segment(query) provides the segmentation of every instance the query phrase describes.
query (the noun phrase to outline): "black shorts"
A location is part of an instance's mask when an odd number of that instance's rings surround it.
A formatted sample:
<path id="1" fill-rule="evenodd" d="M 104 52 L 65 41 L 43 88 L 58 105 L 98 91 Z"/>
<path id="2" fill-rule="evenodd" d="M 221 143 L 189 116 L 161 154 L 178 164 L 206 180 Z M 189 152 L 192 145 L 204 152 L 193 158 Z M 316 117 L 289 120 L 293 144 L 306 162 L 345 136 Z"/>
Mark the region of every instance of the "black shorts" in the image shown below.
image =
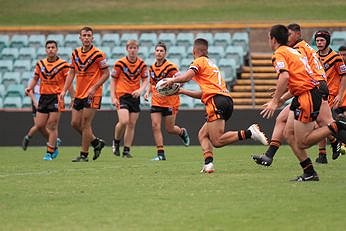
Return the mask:
<path id="1" fill-rule="evenodd" d="M 58 95 L 56 94 L 45 94 L 41 95 L 39 100 L 38 105 L 37 111 L 41 113 L 47 113 L 45 114 L 52 112 L 57 112 L 61 111 L 59 109 Z"/>
<path id="2" fill-rule="evenodd" d="M 102 96 L 95 96 L 91 98 L 75 98 L 73 102 L 73 109 L 77 110 L 78 111 L 82 110 L 84 108 L 100 109 L 101 105 Z"/>
<path id="3" fill-rule="evenodd" d="M 152 106 L 151 107 L 150 113 L 161 113 L 161 115 L 165 117 L 166 116 L 174 115 L 173 114 L 173 108 L 166 107 Z"/>
<path id="4" fill-rule="evenodd" d="M 122 96 L 121 96 L 119 100 L 120 105 L 120 109 L 127 109 L 131 114 L 132 112 L 136 113 L 140 112 L 140 98 L 135 98 L 130 94 L 126 94 Z"/>
<path id="5" fill-rule="evenodd" d="M 227 96 L 221 95 L 215 95 L 206 102 L 206 118 L 209 123 L 218 119 L 222 119 L 226 121 L 230 118 L 233 112 L 233 102 L 232 98 Z"/>
<path id="6" fill-rule="evenodd" d="M 346 107 L 339 107 L 335 109 L 334 108 L 334 113 L 338 115 L 343 114 L 344 114 L 345 111 L 346 113 Z"/>
<path id="7" fill-rule="evenodd" d="M 320 83 L 318 88 L 323 100 L 328 100 L 329 92 L 328 85 L 327 87 L 327 82 L 323 80 L 319 81 L 319 83 Z"/>

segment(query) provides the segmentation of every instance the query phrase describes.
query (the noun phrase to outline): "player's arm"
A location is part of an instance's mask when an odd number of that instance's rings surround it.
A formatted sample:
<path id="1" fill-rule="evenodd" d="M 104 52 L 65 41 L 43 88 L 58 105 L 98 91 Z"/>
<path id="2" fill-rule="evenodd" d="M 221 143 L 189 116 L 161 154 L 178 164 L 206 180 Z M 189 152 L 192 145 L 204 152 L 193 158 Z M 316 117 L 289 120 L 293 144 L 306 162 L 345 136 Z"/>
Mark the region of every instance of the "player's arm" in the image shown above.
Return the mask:
<path id="1" fill-rule="evenodd" d="M 202 95 L 202 91 L 194 91 L 182 88 L 180 88 L 178 92 L 178 94 L 183 94 L 193 98 L 200 99 L 201 99 Z"/>
<path id="2" fill-rule="evenodd" d="M 340 106 L 340 103 L 341 105 L 343 101 L 342 101 L 344 94 L 344 93 L 346 89 L 346 74 L 343 74 L 341 80 L 339 87 L 339 89 L 337 97 L 335 97 L 334 107 L 336 107 Z"/>
<path id="3" fill-rule="evenodd" d="M 148 100 L 149 97 L 152 92 L 152 88 L 151 84 L 152 84 L 150 80 L 149 82 L 149 86 L 148 86 L 144 95 L 144 98 L 147 102 Z"/>
<path id="4" fill-rule="evenodd" d="M 88 93 L 88 97 L 92 97 L 94 96 L 97 89 L 100 88 L 109 77 L 110 76 L 110 72 L 108 66 L 102 69 L 101 70 L 101 78 L 89 89 Z"/>
<path id="5" fill-rule="evenodd" d="M 174 82 L 175 83 L 184 83 L 189 81 L 195 76 L 195 72 L 191 69 L 188 69 L 186 72 L 180 75 L 175 77 L 176 78 L 168 78 L 166 82 L 163 85 L 163 87 L 168 86 L 172 86 Z"/>
<path id="6" fill-rule="evenodd" d="M 72 68 L 71 67 L 68 73 L 67 77 L 65 81 L 64 87 L 61 93 L 60 94 L 60 99 L 63 100 L 64 96 L 65 98 L 66 92 L 69 88 L 70 89 L 71 86 L 74 78 L 75 76 L 75 70 Z"/>
<path id="7" fill-rule="evenodd" d="M 29 93 L 33 91 L 34 88 L 38 81 L 39 78 L 36 74 L 30 81 L 26 89 L 25 90 L 25 94 L 29 96 Z"/>
<path id="8" fill-rule="evenodd" d="M 267 118 L 267 119 L 272 117 L 276 109 L 279 107 L 281 99 L 283 98 L 280 98 L 284 95 L 287 90 L 287 86 L 289 77 L 289 73 L 288 72 L 284 70 L 285 71 L 280 72 L 277 82 L 276 89 L 274 93 L 273 97 L 268 103 L 264 104 L 264 108 L 265 107 L 260 113 L 261 114 L 263 118 Z"/>

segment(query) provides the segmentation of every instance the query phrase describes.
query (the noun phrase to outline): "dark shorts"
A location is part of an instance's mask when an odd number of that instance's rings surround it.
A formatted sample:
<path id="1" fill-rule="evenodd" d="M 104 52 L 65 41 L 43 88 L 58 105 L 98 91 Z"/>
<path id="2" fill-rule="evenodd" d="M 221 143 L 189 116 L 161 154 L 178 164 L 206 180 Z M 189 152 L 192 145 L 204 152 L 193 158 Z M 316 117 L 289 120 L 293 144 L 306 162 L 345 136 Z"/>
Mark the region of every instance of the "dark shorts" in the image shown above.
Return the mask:
<path id="1" fill-rule="evenodd" d="M 173 108 L 166 107 L 152 106 L 151 107 L 150 113 L 161 113 L 163 117 L 173 115 L 174 110 L 173 109 Z"/>
<path id="2" fill-rule="evenodd" d="M 45 94 L 41 95 L 39 100 L 38 105 L 37 111 L 41 113 L 47 113 L 45 114 L 52 112 L 58 112 L 63 110 L 59 103 L 58 96 L 57 94 Z"/>
<path id="3" fill-rule="evenodd" d="M 323 80 L 324 81 L 319 81 L 320 84 L 318 88 L 323 100 L 328 100 L 329 92 L 328 85 L 327 87 L 327 82 Z"/>
<path id="4" fill-rule="evenodd" d="M 233 112 L 233 101 L 231 97 L 229 97 L 222 95 L 215 95 L 206 102 L 206 118 L 209 123 L 218 119 L 222 119 L 226 121 L 230 118 Z"/>
<path id="5" fill-rule="evenodd" d="M 345 111 L 346 113 L 346 107 L 339 107 L 335 109 L 334 108 L 334 113 L 338 115 L 343 114 L 344 114 Z"/>
<path id="6" fill-rule="evenodd" d="M 91 98 L 75 98 L 73 102 L 73 109 L 77 110 L 78 111 L 82 110 L 84 108 L 100 109 L 101 105 L 102 96 L 95 96 Z"/>
<path id="7" fill-rule="evenodd" d="M 294 117 L 295 119 L 304 123 L 308 123 L 314 121 L 315 121 L 319 114 L 320 107 L 322 102 L 322 96 L 318 88 L 317 89 L 316 87 L 311 90 L 306 92 L 299 96 L 295 96 L 292 101 L 291 103 L 290 110 L 294 112 Z"/>
<path id="8" fill-rule="evenodd" d="M 140 112 L 140 98 L 135 98 L 130 94 L 126 94 L 122 96 L 121 96 L 119 100 L 120 105 L 119 108 L 122 109 L 127 109 L 131 114 L 132 112 L 136 113 Z"/>

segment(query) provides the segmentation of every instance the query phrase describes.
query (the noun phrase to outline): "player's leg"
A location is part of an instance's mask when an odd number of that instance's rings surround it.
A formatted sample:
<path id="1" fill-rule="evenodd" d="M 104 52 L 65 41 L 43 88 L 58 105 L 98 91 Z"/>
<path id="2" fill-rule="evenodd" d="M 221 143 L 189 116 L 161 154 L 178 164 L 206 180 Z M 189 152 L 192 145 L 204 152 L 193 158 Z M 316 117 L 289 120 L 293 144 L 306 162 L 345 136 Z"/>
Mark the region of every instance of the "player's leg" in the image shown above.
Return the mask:
<path id="1" fill-rule="evenodd" d="M 266 166 L 270 166 L 276 153 L 284 139 L 284 131 L 286 124 L 289 112 L 289 105 L 287 105 L 277 116 L 273 131 L 271 140 L 269 144 L 269 146 L 265 153 L 262 155 L 253 155 L 252 157 L 255 161 L 258 164 Z"/>
<path id="2" fill-rule="evenodd" d="M 93 139 L 92 122 L 94 118 L 96 113 L 96 109 L 90 108 L 85 108 L 82 110 L 81 127 L 82 135 L 81 154 L 85 155 L 83 156 L 88 156 L 89 148 L 89 146 L 90 144 Z"/>
<path id="3" fill-rule="evenodd" d="M 42 129 L 42 128 L 46 129 L 46 125 L 49 117 L 49 114 L 47 113 L 37 112 L 36 116 L 36 120 L 37 124 L 35 125 L 39 128 L 37 129 Z M 45 160 L 52 160 L 51 155 L 47 153 L 46 153 L 43 158 Z M 49 132 L 48 130 L 48 133 L 50 136 Z"/>
<path id="4" fill-rule="evenodd" d="M 58 136 L 58 125 L 60 117 L 60 112 L 50 112 L 49 115 L 46 126 L 49 133 L 49 138 L 47 144 L 47 154 L 50 154 L 51 158 L 53 159 L 57 157 L 59 153 L 58 152 L 57 146 L 56 143 Z"/>
<path id="5" fill-rule="evenodd" d="M 72 107 L 71 114 L 71 125 L 81 136 L 82 134 L 82 127 L 81 129 L 82 116 L 83 110 L 77 110 L 73 108 Z"/>
<path id="6" fill-rule="evenodd" d="M 179 136 L 182 140 L 184 145 L 187 146 L 189 146 L 190 142 L 190 138 L 186 128 L 182 128 L 177 125 L 176 126 L 175 120 L 176 122 L 176 116 L 178 111 L 177 109 L 173 109 L 171 114 L 166 114 L 165 117 L 165 127 L 166 131 L 170 134 L 179 135 Z"/>
<path id="7" fill-rule="evenodd" d="M 151 122 L 153 135 L 157 150 L 157 156 L 152 159 L 154 160 L 166 160 L 164 149 L 163 139 L 161 127 L 162 117 L 162 112 L 152 110 L 154 109 L 152 106 L 150 117 L 151 115 Z"/>
<path id="8" fill-rule="evenodd" d="M 129 110 L 126 108 L 120 108 L 117 110 L 118 120 L 118 121 L 114 128 L 114 137 L 112 147 L 113 154 L 117 156 L 120 156 L 120 141 L 121 139 L 124 135 L 126 128 L 127 124 L 129 123 L 129 119 L 130 115 Z"/>
<path id="9" fill-rule="evenodd" d="M 213 162 L 213 146 L 211 142 L 209 137 L 208 130 L 207 122 L 206 122 L 199 131 L 198 135 L 198 139 L 200 143 L 202 149 L 204 161 L 204 164 L 201 170 L 201 173 L 213 173 L 215 170 Z"/>
<path id="10" fill-rule="evenodd" d="M 136 123 L 138 119 L 139 115 L 139 112 L 131 112 L 129 116 L 129 121 L 126 127 L 126 129 L 124 135 L 124 144 L 123 157 L 131 158 L 132 156 L 130 153 L 130 148 L 132 145 L 134 137 Z"/>

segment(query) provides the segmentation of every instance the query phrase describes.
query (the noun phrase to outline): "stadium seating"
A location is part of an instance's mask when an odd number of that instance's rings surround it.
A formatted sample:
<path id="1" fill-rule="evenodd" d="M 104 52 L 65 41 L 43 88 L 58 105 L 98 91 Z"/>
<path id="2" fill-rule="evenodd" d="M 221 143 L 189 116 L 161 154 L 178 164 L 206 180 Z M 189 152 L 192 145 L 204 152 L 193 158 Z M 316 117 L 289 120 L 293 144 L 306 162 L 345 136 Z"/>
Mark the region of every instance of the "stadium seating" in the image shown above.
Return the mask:
<path id="1" fill-rule="evenodd" d="M 49 40 L 53 40 L 57 42 L 59 48 L 60 47 L 64 46 L 64 35 L 62 34 L 48 34 L 47 38 L 47 42 Z"/>
<path id="2" fill-rule="evenodd" d="M 110 58 L 115 59 L 119 59 L 124 56 L 125 56 L 125 47 L 118 46 L 114 46 L 116 47 L 113 47 L 112 52 L 112 54 Z"/>
<path id="3" fill-rule="evenodd" d="M 3 108 L 3 100 L 0 96 L 0 108 Z"/>
<path id="4" fill-rule="evenodd" d="M 12 84 L 8 85 L 5 95 L 5 97 L 19 96 L 19 97 L 23 98 L 24 96 L 24 86 L 21 84 Z"/>
<path id="5" fill-rule="evenodd" d="M 232 39 L 232 45 L 235 46 L 242 46 L 245 54 L 248 52 L 249 46 L 249 40 L 248 33 L 244 32 L 235 32 Z"/>
<path id="6" fill-rule="evenodd" d="M 105 46 L 114 47 L 120 45 L 120 37 L 118 33 L 106 33 L 102 35 L 101 44 L 101 46 Z"/>
<path id="7" fill-rule="evenodd" d="M 180 107 L 178 107 L 182 109 L 186 108 L 185 109 L 189 108 L 193 108 L 193 98 L 190 97 L 185 95 L 180 95 Z"/>
<path id="8" fill-rule="evenodd" d="M 31 71 L 25 71 L 27 72 L 23 72 L 20 78 L 20 83 L 24 85 L 26 87 L 28 84 L 33 75 L 33 72 Z"/>
<path id="9" fill-rule="evenodd" d="M 176 42 L 176 46 L 184 46 L 186 48 L 192 45 L 194 40 L 194 34 L 190 32 L 181 32 L 177 34 Z"/>
<path id="10" fill-rule="evenodd" d="M 28 35 L 20 34 L 14 34 L 11 38 L 9 46 L 13 48 L 17 48 L 26 47 L 28 44 Z"/>
<path id="11" fill-rule="evenodd" d="M 38 48 L 36 54 L 36 59 L 39 60 L 46 58 L 47 56 L 46 52 L 44 47 L 40 47 L 42 48 Z"/>
<path id="12" fill-rule="evenodd" d="M 221 47 L 225 48 L 229 45 L 230 45 L 232 41 L 231 36 L 231 34 L 226 32 L 216 32 L 214 35 L 214 45 L 217 46 L 223 46 Z"/>
<path id="13" fill-rule="evenodd" d="M 101 109 L 107 109 L 105 110 L 110 109 L 114 109 L 114 108 L 112 104 L 111 97 L 109 96 L 103 96 L 102 98 Z"/>
<path id="14" fill-rule="evenodd" d="M 10 97 L 5 97 L 3 101 L 3 108 L 15 108 L 19 109 L 22 108 L 22 101 L 21 97 L 17 96 L 12 97 L 12 96 Z"/>
<path id="15" fill-rule="evenodd" d="M 343 45 L 345 46 L 346 44 L 346 31 L 334 31 L 333 33 L 332 31 L 331 38 L 331 45 L 337 48 L 336 49 L 337 51 L 339 47 Z"/>
<path id="16" fill-rule="evenodd" d="M 201 33 L 197 33 L 195 37 L 195 39 L 200 38 L 206 39 L 208 42 L 209 46 L 214 44 L 214 37 L 212 33 L 208 32 L 199 32 Z"/>
<path id="17" fill-rule="evenodd" d="M 31 34 L 30 36 L 29 34 L 28 42 L 28 46 L 30 47 L 37 48 L 44 47 L 45 45 L 46 39 L 45 35 L 41 34 Z"/>
<path id="18" fill-rule="evenodd" d="M 146 59 L 149 55 L 149 48 L 146 46 L 140 46 L 138 52 L 138 56 L 142 58 L 142 59 Z"/>
<path id="19" fill-rule="evenodd" d="M 146 65 L 149 66 L 150 66 L 155 63 L 156 59 L 154 58 L 148 58 L 144 60 Z"/>
<path id="20" fill-rule="evenodd" d="M 65 61 L 69 62 L 72 56 L 72 54 L 73 48 L 69 47 L 60 47 L 58 50 L 58 56 L 62 59 L 67 60 Z"/>
<path id="21" fill-rule="evenodd" d="M 145 100 L 143 96 L 141 96 L 140 99 L 140 108 L 143 109 L 150 109 L 151 105 L 151 99 L 149 96 L 148 100 Z"/>
<path id="22" fill-rule="evenodd" d="M 184 46 L 170 46 L 168 50 L 168 54 L 167 58 L 170 59 L 175 58 L 180 59 L 184 58 L 186 54 L 186 50 Z"/>
<path id="23" fill-rule="evenodd" d="M 37 58 L 36 57 L 36 49 L 33 47 L 23 47 L 19 49 L 18 55 L 17 59 L 25 60 L 29 60 Z"/>
<path id="24" fill-rule="evenodd" d="M 192 59 L 184 58 L 182 60 L 181 58 L 180 65 L 180 71 L 185 72 L 189 67 L 192 61 Z"/>
<path id="25" fill-rule="evenodd" d="M 232 59 L 226 59 L 224 58 L 219 60 L 218 67 L 221 69 L 219 70 L 224 72 L 224 76 L 223 76 L 226 82 L 228 82 L 233 81 L 236 77 L 236 64 L 234 60 Z"/>
<path id="26" fill-rule="evenodd" d="M 17 48 L 13 48 L 8 47 L 4 48 L 1 52 L 0 59 L 3 60 L 12 60 L 17 59 L 19 53 L 19 49 Z"/>
<path id="27" fill-rule="evenodd" d="M 64 44 L 63 44 L 59 45 L 59 47 L 60 49 L 62 45 L 65 47 L 68 47 L 74 49 L 80 46 L 81 46 L 81 42 L 79 38 L 79 34 L 67 34 L 65 37 Z"/>
<path id="28" fill-rule="evenodd" d="M 31 98 L 29 97 L 24 97 L 22 100 L 22 108 L 31 108 L 32 106 Z"/>
<path id="29" fill-rule="evenodd" d="M 6 34 L 0 34 L 0 52 L 4 47 L 8 47 L 9 45 L 10 40 L 10 36 Z"/>
<path id="30" fill-rule="evenodd" d="M 158 41 L 161 41 L 165 43 L 168 49 L 171 46 L 175 45 L 176 41 L 176 35 L 173 33 L 160 33 L 158 37 Z"/>
<path id="31" fill-rule="evenodd" d="M 12 60 L 0 60 L 0 72 L 8 72 L 13 70 L 13 64 Z"/>
<path id="32" fill-rule="evenodd" d="M 20 82 L 20 74 L 15 72 L 4 72 L 1 82 L 1 84 L 3 84 L 6 88 L 11 84 L 19 84 Z"/>
<path id="33" fill-rule="evenodd" d="M 0 84 L 0 99 L 2 99 L 2 96 L 3 98 L 6 92 L 4 91 L 6 90 L 5 85 L 4 86 L 1 82 Z"/>
<path id="34" fill-rule="evenodd" d="M 201 101 L 200 99 L 193 99 L 193 107 L 191 108 L 196 109 L 204 109 L 205 107 L 205 106 Z"/>
<path id="35" fill-rule="evenodd" d="M 105 53 L 106 57 L 112 57 L 111 47 L 104 46 L 100 46 L 99 49 Z"/>
<path id="36" fill-rule="evenodd" d="M 153 33 L 143 33 L 139 36 L 139 40 L 140 46 L 144 46 L 149 47 L 154 46 L 157 42 L 157 34 L 152 32 Z"/>
<path id="37" fill-rule="evenodd" d="M 93 44 L 98 47 L 99 46 L 101 46 L 102 39 L 101 38 L 101 34 L 99 33 L 94 33 L 93 36 L 94 37 Z"/>
<path id="38" fill-rule="evenodd" d="M 236 68 L 239 68 L 242 64 L 243 66 L 244 60 L 244 54 L 245 56 L 244 50 L 242 46 L 228 46 L 225 51 L 224 56 L 224 58 L 229 59 L 234 59 L 236 62 Z"/>
<path id="39" fill-rule="evenodd" d="M 208 49 L 208 57 L 214 59 L 216 62 L 224 56 L 224 51 L 223 47 L 219 46 L 209 46 Z"/>
<path id="40" fill-rule="evenodd" d="M 138 34 L 136 33 L 123 33 L 120 38 L 120 46 L 121 46 L 125 47 L 128 40 L 137 40 L 138 42 Z"/>
<path id="41" fill-rule="evenodd" d="M 30 60 L 20 60 L 18 59 L 14 61 L 13 66 L 13 71 L 15 72 L 19 72 L 21 73 L 25 71 L 30 71 L 32 68 L 32 61 Z"/>

